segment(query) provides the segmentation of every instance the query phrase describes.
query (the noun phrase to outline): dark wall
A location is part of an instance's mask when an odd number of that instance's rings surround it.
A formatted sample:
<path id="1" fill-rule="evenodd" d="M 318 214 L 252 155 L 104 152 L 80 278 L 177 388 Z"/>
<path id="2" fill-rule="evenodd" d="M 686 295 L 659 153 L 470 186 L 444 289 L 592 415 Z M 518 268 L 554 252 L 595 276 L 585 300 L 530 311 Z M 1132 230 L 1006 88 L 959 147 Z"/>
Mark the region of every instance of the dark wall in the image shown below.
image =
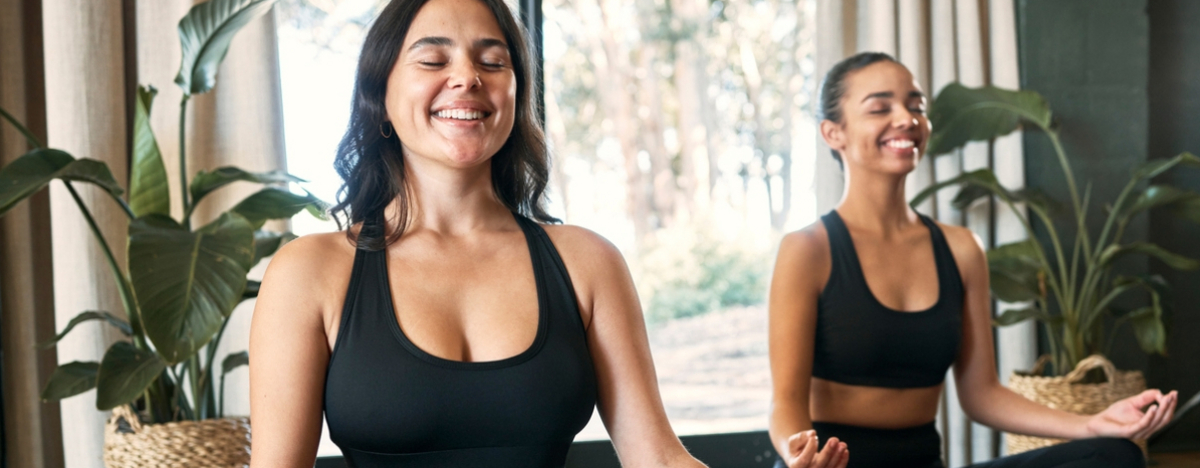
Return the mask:
<path id="1" fill-rule="evenodd" d="M 1148 90 L 1150 115 L 1148 154 L 1151 159 L 1168 158 L 1185 151 L 1200 155 L 1200 2 L 1192 0 L 1150 0 L 1148 8 L 1150 24 L 1149 85 Z M 1153 356 L 1149 360 L 1148 384 L 1166 389 L 1177 389 L 1183 399 L 1200 392 L 1200 272 L 1181 272 L 1152 263 L 1151 270 L 1161 275 L 1173 285 L 1173 310 L 1168 319 L 1168 357 Z M 1200 226 L 1177 218 L 1165 210 L 1150 215 L 1150 240 L 1169 250 L 1194 258 L 1200 258 Z M 1193 414 L 1163 442 L 1173 445 L 1190 440 L 1192 450 L 1200 449 L 1200 415 Z M 1200 169 L 1187 168 L 1167 175 L 1159 181 L 1200 192 Z"/>
<path id="2" fill-rule="evenodd" d="M 1130 170 L 1146 161 L 1172 157 L 1185 150 L 1200 154 L 1200 0 L 1020 0 L 1017 6 L 1022 87 L 1045 95 L 1061 127 L 1063 143 L 1073 165 L 1081 191 L 1089 180 L 1092 185 L 1092 206 L 1089 212 L 1090 224 L 1102 221 L 1104 204 L 1111 203 L 1129 179 Z M 1141 351 L 1127 326 L 1119 332 L 1110 357 L 1119 368 L 1142 370 L 1150 387 L 1178 390 L 1185 399 L 1200 391 L 1200 273 L 1175 271 L 1156 261 L 1120 264 L 1124 273 L 1160 273 L 1173 287 L 1172 308 L 1167 317 L 1168 357 L 1148 356 Z M 1200 259 L 1200 226 L 1176 218 L 1166 210 L 1134 220 L 1125 240 L 1152 240 L 1168 250 Z M 1027 184 L 1045 190 L 1060 200 L 1068 200 L 1053 150 L 1046 136 L 1027 131 L 1025 139 Z M 1161 439 L 1160 447 L 1200 449 L 1200 419 L 1194 414 Z M 1167 182 L 1200 192 L 1200 170 L 1185 168 L 1154 182 Z"/>

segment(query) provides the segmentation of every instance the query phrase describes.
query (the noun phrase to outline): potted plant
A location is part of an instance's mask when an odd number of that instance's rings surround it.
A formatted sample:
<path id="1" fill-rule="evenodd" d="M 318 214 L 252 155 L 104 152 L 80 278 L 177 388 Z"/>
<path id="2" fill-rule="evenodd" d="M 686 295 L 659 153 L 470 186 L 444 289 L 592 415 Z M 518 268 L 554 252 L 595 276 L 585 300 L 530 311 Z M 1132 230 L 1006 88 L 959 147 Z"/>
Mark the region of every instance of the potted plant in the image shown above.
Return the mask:
<path id="1" fill-rule="evenodd" d="M 212 0 L 195 5 L 178 25 L 182 46 L 182 62 L 176 82 L 183 90 L 179 136 L 182 218 L 172 219 L 166 169 L 148 119 L 155 92 L 153 87 L 139 87 L 136 97 L 128 191 L 122 190 L 103 161 L 76 158 L 63 151 L 45 147 L 8 113 L 0 109 L 0 114 L 25 135 L 32 150 L 0 169 L 0 215 L 56 179 L 62 181 L 87 220 L 115 278 L 124 310 L 123 316 L 106 311 L 86 311 L 73 318 L 55 338 L 41 345 L 52 346 L 80 323 L 100 319 L 121 331 L 128 339 L 112 344 L 99 362 L 72 362 L 58 366 L 43 389 L 43 400 L 64 399 L 95 388 L 97 409 L 115 411 L 106 428 L 105 458 L 107 466 L 238 466 L 249 462 L 248 418 L 223 418 L 224 375 L 249 361 L 245 350 L 222 358 L 215 353 L 232 311 L 240 302 L 256 296 L 258 283 L 247 279 L 248 270 L 294 236 L 261 229 L 268 219 L 288 219 L 303 209 L 322 218 L 327 205 L 310 194 L 292 194 L 286 184 L 304 181 L 283 172 L 252 173 L 232 166 L 197 173 L 188 183 L 183 118 L 189 98 L 214 88 L 216 73 L 237 30 L 270 9 L 276 0 Z M 75 183 L 91 183 L 102 189 L 128 215 L 128 237 L 117 244 L 106 240 L 74 188 Z M 263 188 L 207 224 L 192 228 L 192 211 L 208 195 L 237 180 L 264 184 Z M 127 270 L 119 268 L 113 244 L 125 247 Z"/>
<path id="2" fill-rule="evenodd" d="M 1128 256 L 1149 256 L 1172 268 L 1190 271 L 1200 267 L 1200 262 L 1166 250 L 1148 241 L 1124 241 L 1125 230 L 1133 217 L 1151 209 L 1165 209 L 1200 223 L 1200 193 L 1154 182 L 1154 178 L 1180 166 L 1200 166 L 1200 158 L 1186 152 L 1169 159 L 1150 161 L 1136 168 L 1116 200 L 1104 200 L 1108 213 L 1099 232 L 1088 230 L 1087 207 L 1092 203 L 1089 184 L 1081 196 L 1072 168 L 1060 142 L 1058 128 L 1044 99 L 1035 92 L 1005 90 L 992 87 L 969 88 L 953 82 L 941 91 L 928 112 L 934 130 L 926 152 L 932 156 L 948 153 L 970 141 L 987 141 L 1010 133 L 1019 128 L 1044 132 L 1055 150 L 1071 202 L 1063 205 L 1036 188 L 1013 190 L 1003 187 L 989 168 L 968 172 L 923 190 L 910 202 L 914 207 L 942 188 L 958 185 L 959 190 L 952 204 L 962 210 L 979 200 L 993 197 L 1011 210 L 1027 232 L 1026 240 L 996 247 L 987 253 L 993 295 L 1002 302 L 1021 304 L 1003 311 L 993 322 L 1000 327 L 1031 319 L 1041 323 L 1051 348 L 1031 373 L 1015 373 L 1012 381 L 1013 389 L 1036 401 L 1081 414 L 1096 413 L 1116 401 L 1146 388 L 1140 372 L 1119 372 L 1102 355 L 1113 339 L 1112 330 L 1127 323 L 1131 325 L 1140 347 L 1147 353 L 1165 354 L 1166 334 L 1161 317 L 1170 304 L 1166 297 L 1170 286 L 1158 275 L 1128 275 L 1114 269 L 1115 260 Z M 1013 453 L 1051 444 L 1051 440 L 1021 436 L 1009 436 L 1009 452 Z M 1084 383 L 1089 369 L 1104 369 L 1106 383 Z M 1118 308 L 1117 301 L 1137 294 L 1143 305 L 1132 309 Z M 1067 217 L 1073 236 L 1061 236 L 1055 220 Z M 1042 367 L 1051 362 L 1055 376 L 1041 377 Z M 1039 221 L 1046 234 L 1041 238 L 1034 232 L 1033 219 Z"/>

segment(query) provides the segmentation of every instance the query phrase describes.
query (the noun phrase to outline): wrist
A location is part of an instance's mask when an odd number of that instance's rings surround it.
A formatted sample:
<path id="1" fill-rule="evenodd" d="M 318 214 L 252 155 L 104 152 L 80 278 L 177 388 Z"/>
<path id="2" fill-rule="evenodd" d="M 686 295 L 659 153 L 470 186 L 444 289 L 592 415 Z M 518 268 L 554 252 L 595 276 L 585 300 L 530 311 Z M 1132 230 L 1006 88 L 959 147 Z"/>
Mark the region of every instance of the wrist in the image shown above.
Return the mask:
<path id="1" fill-rule="evenodd" d="M 1096 416 L 1097 415 L 1073 415 L 1076 420 L 1073 425 L 1076 429 L 1074 432 L 1072 439 L 1082 439 L 1098 437 L 1100 435 L 1093 425 L 1092 423 Z"/>

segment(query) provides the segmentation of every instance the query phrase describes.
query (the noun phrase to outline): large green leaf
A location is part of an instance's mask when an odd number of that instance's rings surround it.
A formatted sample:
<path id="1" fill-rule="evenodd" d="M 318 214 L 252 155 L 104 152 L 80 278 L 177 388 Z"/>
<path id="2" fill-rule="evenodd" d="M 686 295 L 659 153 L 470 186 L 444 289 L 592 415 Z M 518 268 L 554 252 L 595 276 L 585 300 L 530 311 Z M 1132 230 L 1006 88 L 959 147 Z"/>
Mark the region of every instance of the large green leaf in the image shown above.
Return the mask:
<path id="1" fill-rule="evenodd" d="M 1143 211 L 1163 206 L 1171 205 L 1189 200 L 1200 199 L 1200 194 L 1186 190 L 1182 190 L 1170 185 L 1151 185 L 1142 190 L 1137 197 L 1122 210 L 1122 216 L 1131 216 Z"/>
<path id="2" fill-rule="evenodd" d="M 326 206 L 322 201 L 310 194 L 302 195 L 294 194 L 286 190 L 277 188 L 265 188 L 248 197 L 234 207 L 231 211 L 245 217 L 255 229 L 261 228 L 266 221 L 272 219 L 288 219 L 302 210 L 306 210 L 315 217 L 323 219 Z"/>
<path id="3" fill-rule="evenodd" d="M 927 154 L 934 155 L 946 153 L 971 141 L 986 141 L 1013 132 L 1024 122 L 1030 122 L 1044 128 L 1050 128 L 1051 115 L 1048 105 L 1040 95 L 1031 91 L 1013 91 L 993 87 L 967 88 L 958 83 L 951 83 L 942 89 L 930 107 L 929 116 L 934 131 L 927 146 Z"/>
<path id="4" fill-rule="evenodd" d="M 119 330 L 126 336 L 132 336 L 132 329 L 129 323 L 123 319 L 108 312 L 98 311 L 86 311 L 71 319 L 63 330 L 53 338 L 44 342 L 38 343 L 37 347 L 43 349 L 49 348 L 61 340 L 75 327 L 81 323 L 92 320 L 104 320 Z"/>
<path id="5" fill-rule="evenodd" d="M 133 133 L 133 151 L 131 159 L 130 186 L 129 205 L 135 216 L 144 216 L 148 214 L 170 215 L 170 200 L 167 174 L 159 148 L 150 125 L 149 116 L 152 102 L 157 92 L 153 87 L 138 86 Z"/>
<path id="6" fill-rule="evenodd" d="M 131 278 L 147 334 L 162 357 L 171 365 L 185 360 L 211 339 L 240 300 L 253 256 L 253 228 L 240 216 L 226 213 L 194 233 L 181 227 L 170 218 L 158 215 L 139 218 L 129 225 L 129 266 Z"/>
<path id="7" fill-rule="evenodd" d="M 999 183 L 993 172 L 989 169 L 979 169 L 974 171 L 963 173 L 953 178 L 930 185 L 914 196 L 910 202 L 910 206 L 915 207 L 919 205 L 926 199 L 943 189 L 947 187 L 960 185 L 965 186 L 976 186 L 986 189 L 990 189 L 992 194 L 1008 196 L 1010 194 Z"/>
<path id="8" fill-rule="evenodd" d="M 1155 160 L 1145 163 L 1133 172 L 1134 178 L 1145 179 L 1151 179 L 1168 171 L 1178 165 L 1183 165 L 1195 167 L 1200 167 L 1200 158 L 1188 152 L 1184 152 L 1172 158 L 1161 160 Z"/>
<path id="9" fill-rule="evenodd" d="M 1141 253 L 1156 258 L 1174 269 L 1183 270 L 1194 270 L 1200 267 L 1200 261 L 1195 260 L 1188 257 L 1170 252 L 1155 244 L 1148 242 L 1135 242 L 1125 245 L 1111 245 L 1102 252 L 1099 262 L 1102 265 L 1106 265 L 1125 255 L 1132 253 Z"/>
<path id="10" fill-rule="evenodd" d="M 1019 302 L 1033 300 L 1041 296 L 1041 280 L 1038 273 L 1042 271 L 1042 265 L 1037 254 L 1037 247 L 1034 240 L 1027 240 L 997 247 L 988 251 L 987 255 L 992 292 L 999 300 L 1007 302 Z"/>
<path id="11" fill-rule="evenodd" d="M 42 401 L 54 401 L 66 398 L 88 391 L 96 386 L 97 374 L 100 364 L 96 362 L 85 362 L 75 361 L 60 366 L 55 369 L 42 391 L 41 396 Z"/>
<path id="12" fill-rule="evenodd" d="M 227 166 L 211 171 L 201 171 L 193 178 L 190 187 L 191 196 L 194 204 L 208 194 L 228 184 L 238 181 L 242 181 L 267 184 L 274 183 L 299 182 L 305 182 L 304 180 L 282 171 L 273 171 L 257 173 L 246 171 L 237 167 Z"/>
<path id="13" fill-rule="evenodd" d="M 178 31 L 182 48 L 182 60 L 180 70 L 175 81 L 184 91 L 185 95 L 195 95 L 210 91 L 215 85 L 217 71 L 227 52 L 234 35 L 250 21 L 267 12 L 274 4 L 276 0 L 208 0 L 193 7 L 179 22 Z"/>
<path id="14" fill-rule="evenodd" d="M 255 252 L 252 265 L 257 265 L 262 259 L 272 255 L 285 243 L 295 239 L 297 236 L 289 232 L 260 231 L 255 231 Z"/>
<path id="15" fill-rule="evenodd" d="M 17 203 L 34 194 L 54 179 L 89 182 L 97 185 L 114 197 L 118 197 L 123 192 L 105 163 L 89 159 L 76 159 L 67 153 L 57 149 L 34 149 L 0 169 L 0 215 L 4 214 Z"/>
<path id="16" fill-rule="evenodd" d="M 102 359 L 97 376 L 97 409 L 108 410 L 120 405 L 130 403 L 140 396 L 153 381 L 166 367 L 166 363 L 153 351 L 138 349 L 129 342 L 119 341 L 110 347 Z"/>
<path id="17" fill-rule="evenodd" d="M 1172 206 L 1173 211 L 1179 216 L 1195 223 L 1200 224 L 1200 198 L 1196 198 L 1179 201 Z"/>

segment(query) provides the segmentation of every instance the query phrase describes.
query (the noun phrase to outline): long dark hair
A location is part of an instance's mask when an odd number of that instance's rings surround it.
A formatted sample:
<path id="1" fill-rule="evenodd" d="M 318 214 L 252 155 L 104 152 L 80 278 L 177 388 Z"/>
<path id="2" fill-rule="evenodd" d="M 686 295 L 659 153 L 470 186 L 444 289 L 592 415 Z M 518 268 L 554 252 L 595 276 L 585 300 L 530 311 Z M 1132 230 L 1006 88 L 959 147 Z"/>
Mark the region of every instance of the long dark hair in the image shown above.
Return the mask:
<path id="1" fill-rule="evenodd" d="M 862 52 L 842 60 L 832 67 L 827 73 L 822 83 L 819 101 L 818 121 L 829 120 L 840 125 L 843 121 L 844 116 L 841 102 L 846 91 L 845 82 L 846 77 L 851 73 L 878 62 L 887 61 L 898 63 L 890 54 L 877 52 Z M 831 150 L 834 159 L 841 165 L 842 161 L 841 156 L 836 150 Z"/>
<path id="2" fill-rule="evenodd" d="M 363 222 L 365 227 L 356 235 L 352 229 L 346 229 L 348 239 L 367 250 L 380 250 L 399 239 L 407 227 L 411 202 L 399 138 L 384 138 L 381 127 L 387 120 L 385 101 L 388 80 L 413 19 L 428 0 L 393 0 L 383 10 L 367 34 L 359 60 L 349 125 L 338 147 L 334 167 L 345 182 L 337 194 L 338 203 L 330 210 L 341 230 Z M 534 63 L 525 32 L 503 0 L 479 0 L 491 9 L 507 42 L 517 83 L 514 125 L 507 141 L 490 160 L 492 184 L 498 199 L 511 210 L 541 222 L 559 222 L 545 211 L 545 189 L 548 182 L 549 164 L 544 132 L 535 110 L 536 83 L 532 80 Z M 399 210 L 391 230 L 384 229 L 385 208 L 393 200 L 398 200 Z"/>

